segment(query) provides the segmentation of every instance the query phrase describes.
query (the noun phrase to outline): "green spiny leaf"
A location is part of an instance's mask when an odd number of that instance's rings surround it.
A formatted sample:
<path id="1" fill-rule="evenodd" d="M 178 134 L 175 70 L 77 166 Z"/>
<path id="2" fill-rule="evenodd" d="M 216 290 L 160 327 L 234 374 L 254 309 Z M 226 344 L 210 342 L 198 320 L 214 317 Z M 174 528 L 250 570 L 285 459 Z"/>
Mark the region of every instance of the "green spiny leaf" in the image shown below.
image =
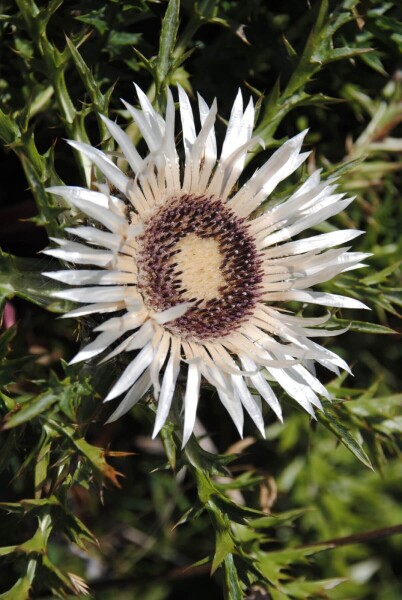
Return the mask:
<path id="1" fill-rule="evenodd" d="M 349 327 L 350 331 L 354 331 L 362 333 L 378 334 L 383 335 L 395 334 L 396 332 L 390 328 L 385 326 L 374 323 L 353 320 L 351 321 L 344 319 L 340 319 L 336 317 L 332 317 L 330 321 L 326 324 L 328 325 L 332 324 L 337 327 Z"/>
<path id="2" fill-rule="evenodd" d="M 227 597 L 231 600 L 242 600 L 244 596 L 239 578 L 232 554 L 227 554 L 224 560 L 224 578 Z"/>
<path id="3" fill-rule="evenodd" d="M 32 584 L 28 577 L 24 576 L 18 580 L 12 588 L 5 592 L 0 595 L 0 600 L 29 600 L 31 597 L 30 592 Z"/>
<path id="4" fill-rule="evenodd" d="M 317 411 L 316 415 L 319 422 L 323 424 L 327 428 L 334 433 L 341 443 L 347 448 L 366 466 L 371 469 L 373 469 L 370 459 L 360 444 L 345 426 L 341 423 L 336 414 L 336 413 L 329 408 L 325 408 L 325 410 Z"/>
<path id="5" fill-rule="evenodd" d="M 28 402 L 22 405 L 21 408 L 6 418 L 2 429 L 7 430 L 19 426 L 31 420 L 46 410 L 57 401 L 57 397 L 51 392 L 45 392 L 37 396 Z"/>
<path id="6" fill-rule="evenodd" d="M 235 543 L 231 534 L 228 528 L 223 529 L 219 528 L 216 531 L 215 547 L 215 551 L 211 568 L 211 574 L 213 574 L 222 563 L 222 562 L 226 560 L 229 555 L 232 555 L 235 549 Z"/>
<path id="7" fill-rule="evenodd" d="M 156 59 L 155 68 L 157 95 L 158 98 L 164 90 L 168 82 L 173 58 L 173 54 L 176 41 L 179 19 L 180 0 L 170 0 L 164 18 L 163 17 L 158 56 Z"/>

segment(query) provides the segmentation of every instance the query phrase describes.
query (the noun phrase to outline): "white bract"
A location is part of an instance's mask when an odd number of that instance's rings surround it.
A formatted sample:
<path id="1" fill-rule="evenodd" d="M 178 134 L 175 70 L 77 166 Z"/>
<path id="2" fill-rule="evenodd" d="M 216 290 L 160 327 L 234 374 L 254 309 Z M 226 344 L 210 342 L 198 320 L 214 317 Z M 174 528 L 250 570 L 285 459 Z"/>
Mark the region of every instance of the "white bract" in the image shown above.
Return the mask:
<path id="1" fill-rule="evenodd" d="M 109 156 L 85 143 L 69 142 L 103 173 L 105 180 L 96 184 L 98 191 L 69 186 L 52 187 L 48 191 L 65 199 L 88 217 L 88 224 L 66 229 L 72 237 L 52 240 L 60 246 L 44 252 L 81 268 L 50 272 L 45 275 L 73 287 L 53 295 L 82 305 L 63 316 L 78 317 L 96 313 L 112 313 L 94 330 L 98 335 L 76 355 L 72 362 L 86 361 L 107 351 L 104 361 L 126 351 L 131 360 L 104 400 L 108 401 L 123 396 L 109 422 L 126 413 L 150 388 L 158 404 L 154 432 L 157 436 L 169 413 L 179 378 L 185 379 L 183 446 L 192 434 L 203 378 L 216 389 L 217 395 L 242 435 L 244 408 L 263 435 L 262 398 L 281 420 L 281 407 L 270 383 L 275 381 L 312 416 L 321 406 L 319 397 L 331 397 L 314 374 L 314 361 L 337 374 L 339 368 L 349 370 L 343 359 L 310 339 L 339 333 L 321 328 L 329 317 L 303 318 L 283 309 L 288 300 L 344 308 L 367 308 L 357 300 L 310 289 L 344 271 L 360 267 L 366 254 L 348 251 L 349 247 L 339 247 L 362 233 L 355 230 L 335 231 L 294 240 L 294 236 L 344 210 L 352 200 L 337 192 L 333 181 L 320 181 L 320 171 L 315 171 L 288 199 L 264 211 L 259 208 L 276 187 L 305 161 L 309 153 L 301 153 L 305 131 L 286 142 L 239 188 L 238 183 L 248 151 L 260 142 L 252 137 L 254 109 L 251 99 L 244 111 L 241 92 L 236 96 L 219 159 L 214 128 L 217 110 L 215 101 L 210 108 L 199 96 L 199 132 L 187 94 L 179 86 L 179 99 L 184 160 L 180 161 L 175 142 L 175 107 L 169 91 L 165 119 L 156 112 L 143 92 L 136 87 L 142 111 L 124 103 L 149 148 L 149 154 L 142 158 L 125 132 L 110 119 L 102 118 L 130 167 L 125 174 Z"/>

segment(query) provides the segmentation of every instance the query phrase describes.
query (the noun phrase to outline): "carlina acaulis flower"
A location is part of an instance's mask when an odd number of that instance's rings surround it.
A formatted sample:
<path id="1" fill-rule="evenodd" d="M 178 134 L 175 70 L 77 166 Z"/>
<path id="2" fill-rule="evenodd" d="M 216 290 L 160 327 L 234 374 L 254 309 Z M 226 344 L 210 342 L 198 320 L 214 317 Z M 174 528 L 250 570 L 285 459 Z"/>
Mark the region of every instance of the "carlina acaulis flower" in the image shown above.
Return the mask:
<path id="1" fill-rule="evenodd" d="M 105 402 L 123 396 L 109 422 L 126 413 L 151 388 L 158 405 L 153 436 L 159 432 L 169 413 L 179 376 L 185 379 L 183 445 L 187 442 L 193 430 L 203 377 L 214 389 L 242 435 L 245 408 L 263 436 L 262 398 L 281 420 L 281 407 L 269 382 L 275 381 L 312 416 L 321 406 L 319 397 L 331 397 L 314 373 L 314 361 L 335 372 L 349 367 L 339 356 L 310 339 L 338 334 L 321 327 L 329 317 L 305 318 L 288 312 L 285 302 L 294 301 L 332 307 L 367 308 L 357 300 L 310 289 L 342 272 L 360 267 L 366 255 L 341 247 L 363 232 L 354 230 L 333 231 L 296 240 L 294 236 L 344 210 L 354 200 L 336 192 L 334 181 L 320 181 L 320 170 L 315 171 L 288 199 L 264 211 L 258 210 L 280 182 L 293 173 L 306 159 L 309 153 L 301 151 L 305 131 L 285 142 L 243 185 L 238 185 L 247 152 L 261 141 L 252 135 L 255 114 L 252 99 L 244 110 L 240 90 L 233 105 L 219 159 L 214 128 L 217 111 L 216 100 L 211 107 L 198 95 L 200 128 L 196 126 L 190 101 L 183 88 L 178 87 L 184 160 L 180 161 L 175 142 L 175 106 L 169 90 L 165 118 L 156 112 L 145 94 L 136 87 L 141 110 L 124 103 L 150 150 L 143 159 L 124 130 L 104 116 L 100 117 L 119 146 L 130 168 L 127 175 L 104 153 L 87 144 L 70 140 L 70 145 L 88 158 L 104 175 L 96 190 L 62 185 L 47 190 L 62 197 L 89 217 L 89 225 L 65 229 L 73 238 L 52 240 L 60 246 L 45 253 L 81 267 L 45 273 L 50 277 L 73 287 L 53 295 L 82 305 L 63 316 L 72 318 L 102 312 L 106 319 L 93 330 L 98 334 L 71 362 L 86 361 L 109 350 L 103 361 L 127 351 L 131 361 L 108 393 Z"/>

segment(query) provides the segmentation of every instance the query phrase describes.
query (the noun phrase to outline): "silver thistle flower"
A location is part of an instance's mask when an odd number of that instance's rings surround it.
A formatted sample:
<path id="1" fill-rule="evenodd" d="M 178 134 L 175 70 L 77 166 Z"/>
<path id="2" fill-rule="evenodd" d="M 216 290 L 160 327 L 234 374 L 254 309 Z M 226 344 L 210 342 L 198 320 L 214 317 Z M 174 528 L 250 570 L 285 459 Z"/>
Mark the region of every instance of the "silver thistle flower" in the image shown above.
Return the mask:
<path id="1" fill-rule="evenodd" d="M 48 191 L 65 199 L 100 225 L 69 227 L 66 231 L 88 243 L 53 239 L 61 247 L 44 251 L 48 254 L 76 265 L 91 265 L 91 269 L 75 269 L 45 273 L 50 277 L 75 287 L 54 295 L 84 305 L 63 316 L 78 317 L 95 313 L 119 313 L 94 329 L 100 334 L 77 354 L 71 363 L 92 359 L 123 339 L 103 360 L 107 360 L 122 352 L 133 352 L 133 358 L 105 398 L 106 402 L 125 394 L 109 421 L 126 413 L 151 387 L 158 404 L 153 435 L 157 435 L 168 416 L 180 370 L 187 372 L 184 405 L 183 445 L 188 441 L 194 426 L 202 376 L 213 386 L 241 435 L 245 409 L 264 436 L 261 398 L 267 402 L 278 418 L 282 419 L 281 407 L 269 381 L 275 381 L 312 416 L 321 405 L 319 396 L 330 398 L 327 391 L 314 374 L 314 361 L 337 373 L 339 368 L 350 370 L 340 357 L 310 339 L 340 333 L 319 328 L 329 317 L 303 318 L 282 309 L 285 302 L 294 301 L 332 307 L 366 308 L 361 302 L 341 296 L 311 290 L 311 287 L 347 270 L 358 268 L 367 255 L 340 247 L 363 232 L 345 229 L 289 242 L 296 235 L 345 209 L 354 200 L 336 192 L 333 181 L 321 182 L 318 169 L 287 200 L 255 215 L 256 211 L 280 182 L 295 171 L 306 159 L 309 153 L 300 153 L 305 131 L 286 142 L 236 191 L 248 151 L 260 142 L 253 136 L 254 110 L 252 99 L 244 110 L 240 90 L 234 103 L 219 159 L 214 129 L 217 110 L 216 101 L 210 107 L 198 96 L 201 127 L 198 134 L 189 98 L 179 86 L 179 100 L 185 159 L 181 165 L 175 143 L 175 107 L 169 90 L 165 119 L 155 111 L 145 94 L 136 87 L 142 111 L 124 103 L 149 147 L 149 155 L 142 158 L 125 132 L 110 119 L 102 118 L 134 173 L 133 178 L 121 171 L 107 155 L 88 145 L 70 140 L 71 146 L 86 156 L 121 195 L 117 197 L 106 183 L 97 183 L 98 191 L 69 186 L 52 187 Z"/>

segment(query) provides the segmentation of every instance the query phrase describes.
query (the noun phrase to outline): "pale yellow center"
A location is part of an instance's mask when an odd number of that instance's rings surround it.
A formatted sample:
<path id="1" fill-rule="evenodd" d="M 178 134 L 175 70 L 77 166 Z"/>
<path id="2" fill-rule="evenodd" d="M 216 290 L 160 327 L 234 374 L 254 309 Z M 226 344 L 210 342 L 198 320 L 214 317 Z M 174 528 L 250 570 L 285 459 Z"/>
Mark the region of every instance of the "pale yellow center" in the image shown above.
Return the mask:
<path id="1" fill-rule="evenodd" d="M 207 301 L 217 298 L 221 295 L 220 288 L 225 285 L 225 280 L 221 271 L 221 266 L 223 258 L 219 248 L 219 244 L 214 238 L 201 238 L 194 233 L 190 233 L 183 238 L 174 246 L 173 250 L 179 250 L 181 251 L 174 255 L 173 260 L 177 264 L 175 271 L 183 289 L 187 290 L 184 295 L 189 299 L 195 298 Z"/>

